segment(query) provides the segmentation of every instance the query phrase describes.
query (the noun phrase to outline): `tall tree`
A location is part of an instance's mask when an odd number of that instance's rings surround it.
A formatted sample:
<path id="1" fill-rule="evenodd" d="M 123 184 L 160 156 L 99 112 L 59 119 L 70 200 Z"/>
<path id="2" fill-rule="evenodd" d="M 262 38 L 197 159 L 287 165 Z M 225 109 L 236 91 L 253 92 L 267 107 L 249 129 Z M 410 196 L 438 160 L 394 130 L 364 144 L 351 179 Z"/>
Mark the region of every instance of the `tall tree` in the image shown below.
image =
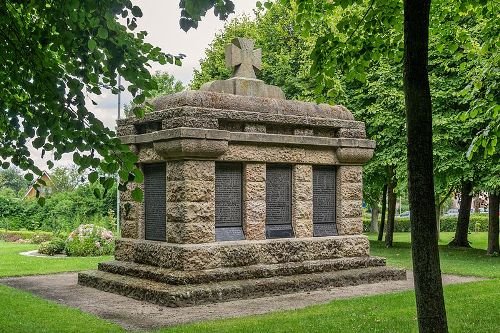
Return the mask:
<path id="1" fill-rule="evenodd" d="M 58 167 L 54 168 L 50 174 L 52 185 L 52 193 L 68 192 L 75 190 L 77 186 L 83 183 L 83 179 L 84 175 L 80 173 L 75 165 L 70 165 L 72 166 Z"/>
<path id="2" fill-rule="evenodd" d="M 155 82 L 156 88 L 148 90 L 148 100 L 152 99 L 159 96 L 171 94 L 178 92 L 183 91 L 185 88 L 182 82 L 178 80 L 172 75 L 168 72 L 156 71 L 152 77 L 152 81 Z M 124 105 L 124 112 L 127 117 L 134 116 L 133 111 L 136 106 L 138 106 L 133 103 Z M 152 110 L 152 108 L 147 108 L 146 106 L 145 110 L 146 112 Z"/>
<path id="3" fill-rule="evenodd" d="M 432 108 L 427 65 L 428 61 L 429 22 L 430 0 L 404 0 L 404 79 L 408 140 L 408 179 L 409 199 L 411 215 L 412 257 L 414 270 L 415 288 L 419 328 L 420 332 L 448 332 L 441 276 L 437 236 L 435 211 L 434 184 L 432 175 L 433 169 L 432 128 Z"/>
<path id="4" fill-rule="evenodd" d="M 22 171 L 17 168 L 12 166 L 6 169 L 0 169 L 0 188 L 8 188 L 12 189 L 14 193 L 18 194 L 21 191 L 26 191 L 30 183 L 23 177 Z"/>

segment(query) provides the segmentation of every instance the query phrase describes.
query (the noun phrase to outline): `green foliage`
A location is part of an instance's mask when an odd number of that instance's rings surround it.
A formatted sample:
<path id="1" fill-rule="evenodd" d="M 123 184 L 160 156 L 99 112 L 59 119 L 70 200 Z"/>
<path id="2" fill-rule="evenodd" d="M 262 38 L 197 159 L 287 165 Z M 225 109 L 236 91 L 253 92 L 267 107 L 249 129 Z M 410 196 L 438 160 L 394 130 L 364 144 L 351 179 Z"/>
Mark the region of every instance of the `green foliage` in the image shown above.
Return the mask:
<path id="1" fill-rule="evenodd" d="M 148 100 L 152 99 L 159 96 L 171 94 L 178 92 L 183 91 L 185 88 L 181 81 L 175 79 L 175 77 L 167 72 L 156 71 L 154 75 L 153 74 L 152 79 L 156 84 L 156 88 L 148 91 L 149 96 Z M 133 116 L 133 110 L 135 106 L 134 104 L 125 104 L 124 109 L 125 115 L 128 117 Z M 145 112 L 150 111 L 151 108 L 146 107 Z"/>
<path id="2" fill-rule="evenodd" d="M 116 188 L 115 186 L 101 198 L 94 196 L 94 189 L 103 189 L 97 184 L 86 184 L 79 186 L 75 191 L 56 193 L 46 198 L 44 206 L 39 206 L 35 200 L 26 199 L 24 200 L 7 196 L 0 195 L 0 228 L 15 230 L 23 229 L 32 230 L 41 230 L 55 232 L 69 232 L 82 223 L 93 223 L 110 229 L 115 230 Z"/>
<path id="3" fill-rule="evenodd" d="M 50 175 L 52 184 L 51 185 L 52 189 L 52 193 L 67 192 L 75 190 L 78 185 L 82 184 L 84 179 L 82 175 L 78 170 L 78 168 L 74 165 L 68 167 L 57 167 L 52 170 Z"/>
<path id="4" fill-rule="evenodd" d="M 0 73 L 0 133 L 0 162 L 5 169 L 10 163 L 37 175 L 41 175 L 41 171 L 30 157 L 27 141 L 44 156 L 48 152 L 52 152 L 55 160 L 60 160 L 65 153 L 73 153 L 73 160 L 80 170 L 100 168 L 108 174 L 115 174 L 119 169 L 125 175 L 119 179 L 124 184 L 130 182 L 128 175 L 136 168 L 137 157 L 115 137 L 115 133 L 106 127 L 87 107 L 87 98 L 94 104 L 94 96 L 101 95 L 104 89 L 116 94 L 125 87 L 116 85 L 118 75 L 130 83 L 127 88 L 134 97 L 134 103 L 141 104 L 148 95 L 148 91 L 158 88 L 148 72 L 149 62 L 179 64 L 182 57 L 163 53 L 160 48 L 145 42 L 146 31 L 136 32 L 138 18 L 142 16 L 142 11 L 129 0 L 93 1 L 16 1 L 9 0 L 0 2 L 0 58 L 2 62 Z M 102 186 L 108 189 L 113 185 L 114 177 L 107 176 L 99 180 Z M 134 108 L 134 113 L 140 117 L 143 113 L 143 108 Z M 189 7 L 188 13 L 195 15 L 196 8 Z M 186 6 L 192 2 L 187 0 Z"/>
<path id="5" fill-rule="evenodd" d="M 29 184 L 29 183 L 23 176 L 21 172 L 18 168 L 12 166 L 5 169 L 0 169 L 0 190 L 11 189 L 15 197 L 21 192 L 25 191 Z"/>
<path id="6" fill-rule="evenodd" d="M 65 249 L 66 243 L 63 239 L 59 238 L 54 238 L 50 241 L 41 243 L 41 244 L 38 250 L 39 253 L 44 254 L 51 256 L 58 254 L 62 254 L 63 253 Z"/>
<path id="7" fill-rule="evenodd" d="M 109 255 L 114 252 L 114 237 L 112 232 L 107 230 L 104 228 L 90 224 L 83 224 L 69 234 L 65 244 L 65 251 L 68 256 L 96 256 Z"/>
<path id="8" fill-rule="evenodd" d="M 209 9 L 214 8 L 214 14 L 220 18 L 221 20 L 225 20 L 230 13 L 234 12 L 234 3 L 230 0 L 180 0 L 179 6 L 181 9 L 180 27 L 185 31 L 187 31 L 191 28 L 197 28 L 199 22 Z"/>
<path id="9" fill-rule="evenodd" d="M 311 70 L 318 86 L 332 87 L 332 79 L 340 74 L 347 81 L 356 81 L 365 82 L 370 71 L 383 58 L 395 63 L 401 63 L 403 52 L 403 2 L 394 0 L 388 1 L 356 0 L 334 1 L 310 0 L 297 0 L 298 15 L 296 16 L 298 25 L 304 35 L 310 35 L 315 28 L 327 24 L 329 28 L 325 33 L 317 37 L 315 46 L 311 53 L 313 63 Z M 469 141 L 472 145 L 469 154 L 483 147 L 486 154 L 493 155 L 498 140 L 500 121 L 498 78 L 500 73 L 498 47 L 500 32 L 499 3 L 494 1 L 461 0 L 453 3 L 442 1 L 433 2 L 431 9 L 430 36 L 436 43 L 428 49 L 436 56 L 451 59 L 455 66 L 447 69 L 455 69 L 464 84 L 456 91 L 462 98 L 466 109 L 462 111 L 462 120 L 469 118 L 477 118 L 481 122 L 480 135 Z M 331 21 L 326 13 L 341 13 L 340 19 Z M 432 71 L 432 64 L 428 69 Z"/>

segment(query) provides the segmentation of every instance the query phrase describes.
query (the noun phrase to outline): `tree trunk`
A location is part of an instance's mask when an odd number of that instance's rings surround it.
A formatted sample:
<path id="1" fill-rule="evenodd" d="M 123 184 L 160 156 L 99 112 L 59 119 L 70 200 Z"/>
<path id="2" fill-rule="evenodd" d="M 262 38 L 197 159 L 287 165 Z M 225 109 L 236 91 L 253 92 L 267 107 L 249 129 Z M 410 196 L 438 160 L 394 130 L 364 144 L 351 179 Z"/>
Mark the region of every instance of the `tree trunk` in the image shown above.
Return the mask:
<path id="1" fill-rule="evenodd" d="M 471 193 L 473 185 L 472 182 L 467 180 L 462 183 L 461 192 L 461 199 L 458 218 L 455 236 L 453 240 L 449 244 L 449 245 L 461 247 L 470 247 L 468 240 L 468 232 L 470 220 L 470 216 L 471 204 L 473 197 Z"/>
<path id="2" fill-rule="evenodd" d="M 448 331 L 441 276 L 436 228 L 436 224 L 433 173 L 432 128 L 432 109 L 427 66 L 428 55 L 429 20 L 430 0 L 404 0 L 404 84 L 407 121 L 408 148 L 407 153 L 409 199 L 411 215 L 412 258 L 416 300 L 418 325 L 420 333 L 429 332 L 440 333 Z"/>
<path id="3" fill-rule="evenodd" d="M 439 242 L 440 234 L 440 230 L 441 212 L 441 203 L 438 202 L 435 207 L 436 211 L 436 225 L 437 239 Z"/>
<path id="4" fill-rule="evenodd" d="M 437 237 L 438 242 L 440 238 L 440 225 L 443 205 L 449 197 L 453 190 L 451 187 L 445 195 L 437 194 L 435 199 L 436 201 L 436 217 Z"/>
<path id="5" fill-rule="evenodd" d="M 391 179 L 388 186 L 388 211 L 387 228 L 386 232 L 385 243 L 386 247 L 393 247 L 393 238 L 395 218 L 396 204 L 396 193 L 394 192 L 395 186 L 395 182 Z M 391 176 L 393 176 L 392 173 L 391 171 Z"/>
<path id="6" fill-rule="evenodd" d="M 499 211 L 500 195 L 496 193 L 489 193 L 489 217 L 488 240 L 488 244 L 487 253 L 489 254 L 500 253 L 499 236 Z"/>
<path id="7" fill-rule="evenodd" d="M 376 233 L 378 230 L 378 221 L 379 211 L 378 204 L 373 204 L 371 208 L 371 217 L 370 232 L 372 233 Z"/>
<path id="8" fill-rule="evenodd" d="M 382 241 L 383 237 L 385 222 L 386 212 L 387 192 L 387 184 L 384 184 L 383 191 L 382 202 L 381 221 L 379 228 L 378 241 Z"/>

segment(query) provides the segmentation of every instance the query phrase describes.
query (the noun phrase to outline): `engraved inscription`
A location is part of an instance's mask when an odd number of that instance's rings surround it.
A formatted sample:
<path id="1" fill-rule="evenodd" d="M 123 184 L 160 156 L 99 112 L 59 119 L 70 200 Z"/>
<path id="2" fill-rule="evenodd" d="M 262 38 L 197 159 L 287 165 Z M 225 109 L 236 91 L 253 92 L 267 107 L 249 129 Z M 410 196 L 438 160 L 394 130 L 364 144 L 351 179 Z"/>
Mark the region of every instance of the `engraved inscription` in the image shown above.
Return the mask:
<path id="1" fill-rule="evenodd" d="M 144 164 L 143 170 L 144 172 L 144 196 L 145 218 L 145 239 L 149 240 L 164 241 L 166 240 L 166 163 L 156 163 L 154 164 Z"/>
<path id="2" fill-rule="evenodd" d="M 291 224 L 291 208 L 292 172 L 291 166 L 287 165 L 267 165 L 266 170 L 266 238 L 276 238 L 293 237 L 293 230 Z"/>
<path id="3" fill-rule="evenodd" d="M 244 239 L 242 224 L 242 166 L 238 163 L 217 163 L 215 175 L 215 215 L 216 241 L 239 240 Z"/>
<path id="4" fill-rule="evenodd" d="M 313 232 L 314 236 L 330 236 L 338 234 L 336 224 L 336 212 L 335 210 L 336 200 L 335 196 L 336 186 L 335 180 L 336 172 L 334 167 L 326 166 L 315 166 L 313 169 Z"/>

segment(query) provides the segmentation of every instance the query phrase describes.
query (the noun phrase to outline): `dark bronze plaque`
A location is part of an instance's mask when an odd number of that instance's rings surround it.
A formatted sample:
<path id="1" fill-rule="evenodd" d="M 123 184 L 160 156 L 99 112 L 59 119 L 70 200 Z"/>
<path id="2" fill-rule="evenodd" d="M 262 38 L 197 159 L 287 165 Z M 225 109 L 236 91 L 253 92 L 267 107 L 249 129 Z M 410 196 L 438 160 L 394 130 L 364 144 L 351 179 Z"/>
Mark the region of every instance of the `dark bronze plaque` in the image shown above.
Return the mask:
<path id="1" fill-rule="evenodd" d="M 292 170 L 290 165 L 267 165 L 266 170 L 266 238 L 285 238 L 294 236 L 291 221 L 292 198 L 291 194 L 292 190 Z"/>
<path id="2" fill-rule="evenodd" d="M 217 163 L 215 173 L 215 217 L 216 241 L 237 240 L 244 239 L 242 225 L 242 166 L 238 163 Z"/>
<path id="3" fill-rule="evenodd" d="M 144 172 L 144 195 L 145 217 L 145 239 L 149 240 L 164 241 L 166 240 L 166 163 L 156 163 L 154 164 L 144 164 L 143 170 Z"/>
<path id="4" fill-rule="evenodd" d="M 335 180 L 336 176 L 336 172 L 334 167 L 326 166 L 315 166 L 313 169 L 313 236 L 330 236 L 338 234 L 336 224 L 336 212 L 335 208 L 336 204 L 335 194 L 336 188 L 336 184 Z"/>

